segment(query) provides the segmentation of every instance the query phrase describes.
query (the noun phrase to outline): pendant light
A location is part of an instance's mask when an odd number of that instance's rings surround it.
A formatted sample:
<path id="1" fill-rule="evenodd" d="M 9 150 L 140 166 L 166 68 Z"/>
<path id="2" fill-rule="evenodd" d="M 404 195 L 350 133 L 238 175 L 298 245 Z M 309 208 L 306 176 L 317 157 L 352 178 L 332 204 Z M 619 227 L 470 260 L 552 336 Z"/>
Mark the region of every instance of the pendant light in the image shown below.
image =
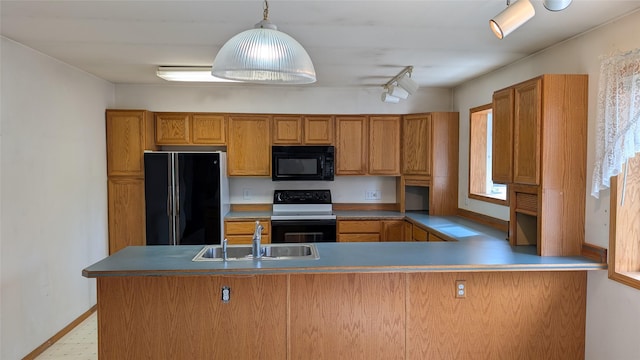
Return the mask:
<path id="1" fill-rule="evenodd" d="M 513 3 L 507 0 L 507 8 L 490 20 L 490 26 L 495 35 L 500 39 L 502 39 L 508 35 L 529 20 L 535 15 L 535 9 L 529 0 L 518 0 Z"/>
<path id="2" fill-rule="evenodd" d="M 255 83 L 290 84 L 307 84 L 316 82 L 316 74 L 312 61 L 303 47 L 289 35 L 277 30 L 277 26 L 268 20 L 268 4 L 265 0 L 264 5 L 263 20 L 256 24 L 254 29 L 247 30 L 236 35 L 226 42 L 215 57 L 211 72 L 213 76 L 220 78 Z"/>

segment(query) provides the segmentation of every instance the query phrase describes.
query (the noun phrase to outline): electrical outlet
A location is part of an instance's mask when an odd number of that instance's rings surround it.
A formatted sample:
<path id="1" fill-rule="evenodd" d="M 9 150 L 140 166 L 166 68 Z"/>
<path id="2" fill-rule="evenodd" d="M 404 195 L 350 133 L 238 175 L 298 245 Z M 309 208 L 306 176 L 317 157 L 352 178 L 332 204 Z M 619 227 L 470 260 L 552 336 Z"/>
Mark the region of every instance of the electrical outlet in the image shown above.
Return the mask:
<path id="1" fill-rule="evenodd" d="M 243 199 L 246 200 L 251 200 L 252 196 L 251 189 L 246 188 L 244 189 L 243 190 Z"/>
<path id="2" fill-rule="evenodd" d="M 456 280 L 455 284 L 456 298 L 465 298 L 467 294 L 467 290 L 466 281 L 464 280 Z"/>
<path id="3" fill-rule="evenodd" d="M 378 190 L 369 190 L 365 192 L 365 200 L 380 200 L 381 198 L 380 191 Z"/>

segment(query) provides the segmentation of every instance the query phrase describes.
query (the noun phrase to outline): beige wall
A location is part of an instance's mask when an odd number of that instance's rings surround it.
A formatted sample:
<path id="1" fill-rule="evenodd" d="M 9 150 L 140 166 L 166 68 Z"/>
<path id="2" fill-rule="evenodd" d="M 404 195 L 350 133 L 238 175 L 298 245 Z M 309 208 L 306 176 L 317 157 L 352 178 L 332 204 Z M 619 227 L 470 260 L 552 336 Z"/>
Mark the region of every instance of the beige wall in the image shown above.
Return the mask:
<path id="1" fill-rule="evenodd" d="M 491 96 L 493 91 L 544 73 L 589 73 L 589 110 L 587 166 L 586 217 L 586 242 L 608 248 L 609 210 L 609 190 L 602 193 L 599 200 L 590 196 L 591 180 L 595 151 L 595 123 L 600 61 L 600 57 L 614 52 L 640 48 L 640 12 L 636 12 L 616 21 L 558 45 L 487 75 L 466 83 L 454 89 L 454 108 L 461 113 L 460 122 L 460 160 L 459 207 L 508 219 L 507 208 L 467 199 L 468 179 L 468 158 L 469 108 L 491 102 Z M 640 353 L 640 292 L 607 279 L 606 271 L 590 272 L 588 285 L 586 359 L 637 359 Z"/>
<path id="2" fill-rule="evenodd" d="M 80 276 L 82 269 L 107 255 L 107 239 L 106 163 L 104 109 L 113 103 L 114 85 L 4 38 L 0 38 L 1 55 L 0 172 L 0 254 L 1 293 L 0 298 L 0 359 L 21 359 L 96 303 L 95 281 Z"/>

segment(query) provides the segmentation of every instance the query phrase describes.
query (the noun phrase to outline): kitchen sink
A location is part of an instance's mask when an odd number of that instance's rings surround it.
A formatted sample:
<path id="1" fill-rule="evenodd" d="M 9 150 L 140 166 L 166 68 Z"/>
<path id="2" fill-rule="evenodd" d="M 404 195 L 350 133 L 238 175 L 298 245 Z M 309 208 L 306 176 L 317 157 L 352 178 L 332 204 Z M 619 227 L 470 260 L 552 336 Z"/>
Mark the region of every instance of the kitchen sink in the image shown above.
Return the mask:
<path id="1" fill-rule="evenodd" d="M 262 256 L 260 260 L 271 260 L 318 259 L 319 255 L 315 244 L 265 244 L 261 246 L 262 250 Z M 223 249 L 221 245 L 206 245 L 191 261 L 224 261 L 223 254 Z M 227 261 L 253 260 L 252 249 L 252 245 L 229 245 L 227 248 Z"/>

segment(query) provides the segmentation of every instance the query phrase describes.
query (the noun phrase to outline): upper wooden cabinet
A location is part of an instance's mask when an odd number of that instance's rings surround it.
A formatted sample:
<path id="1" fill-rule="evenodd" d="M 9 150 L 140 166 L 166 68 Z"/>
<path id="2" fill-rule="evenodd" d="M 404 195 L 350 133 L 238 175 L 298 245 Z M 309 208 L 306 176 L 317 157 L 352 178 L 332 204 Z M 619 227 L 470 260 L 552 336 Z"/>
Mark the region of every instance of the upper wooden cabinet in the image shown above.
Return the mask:
<path id="1" fill-rule="evenodd" d="M 227 168 L 229 176 L 271 176 L 271 116 L 265 115 L 249 115 L 229 115 L 229 134 L 227 150 L 228 161 Z"/>
<path id="2" fill-rule="evenodd" d="M 513 176 L 512 172 L 513 154 L 513 119 L 514 113 L 513 109 L 514 99 L 514 88 L 508 88 L 493 93 L 492 114 L 492 178 L 495 183 L 507 184 L 512 182 Z"/>
<path id="3" fill-rule="evenodd" d="M 371 175 L 400 175 L 400 137 L 401 125 L 400 116 L 369 116 L 369 140 L 368 159 L 369 157 L 368 172 Z"/>
<path id="4" fill-rule="evenodd" d="M 400 175 L 400 116 L 336 116 L 336 150 L 337 156 L 336 175 Z"/>
<path id="5" fill-rule="evenodd" d="M 434 113 L 414 114 L 403 116 L 403 174 L 397 195 L 399 199 L 401 212 L 406 210 L 406 186 L 428 187 L 428 210 L 430 215 L 456 215 L 458 208 L 458 174 L 459 112 L 435 112 Z"/>
<path id="6" fill-rule="evenodd" d="M 571 256 L 580 254 L 584 240 L 584 205 L 586 189 L 586 158 L 588 79 L 587 75 L 571 75 L 551 74 L 534 78 L 494 93 L 494 128 L 493 155 L 494 181 L 510 184 L 510 222 L 509 238 L 512 245 L 525 244 L 536 244 L 539 256 Z M 499 143 L 496 138 L 508 143 L 507 134 L 512 130 L 512 148 Z M 512 163 L 499 157 L 512 150 Z M 513 94 L 513 101 L 508 100 L 509 92 Z M 512 174 L 512 178 L 508 179 L 504 174 Z"/>
<path id="7" fill-rule="evenodd" d="M 403 175 L 417 175 L 427 177 L 431 175 L 431 114 L 415 114 L 403 116 L 402 127 L 403 138 L 402 143 L 402 171 Z"/>
<path id="8" fill-rule="evenodd" d="M 156 144 L 159 145 L 226 145 L 226 116 L 222 114 L 196 113 L 156 113 L 155 120 Z"/>
<path id="9" fill-rule="evenodd" d="M 272 132 L 273 136 L 272 143 L 275 145 L 329 145 L 333 143 L 333 116 L 327 115 L 308 116 L 296 115 L 274 115 L 272 122 Z"/>
<path id="10" fill-rule="evenodd" d="M 367 174 L 368 144 L 368 122 L 366 116 L 337 116 L 335 121 L 336 133 L 336 154 L 335 175 L 363 175 Z"/>
<path id="11" fill-rule="evenodd" d="M 334 117 L 329 115 L 316 115 L 314 116 L 303 116 L 304 124 L 304 144 L 311 145 L 329 145 L 334 143 Z"/>
<path id="12" fill-rule="evenodd" d="M 152 114 L 148 111 L 136 110 L 107 110 L 106 115 L 106 135 L 107 157 L 107 176 L 127 176 L 142 177 L 144 173 L 143 153 L 145 149 L 154 149 L 153 138 Z"/>

